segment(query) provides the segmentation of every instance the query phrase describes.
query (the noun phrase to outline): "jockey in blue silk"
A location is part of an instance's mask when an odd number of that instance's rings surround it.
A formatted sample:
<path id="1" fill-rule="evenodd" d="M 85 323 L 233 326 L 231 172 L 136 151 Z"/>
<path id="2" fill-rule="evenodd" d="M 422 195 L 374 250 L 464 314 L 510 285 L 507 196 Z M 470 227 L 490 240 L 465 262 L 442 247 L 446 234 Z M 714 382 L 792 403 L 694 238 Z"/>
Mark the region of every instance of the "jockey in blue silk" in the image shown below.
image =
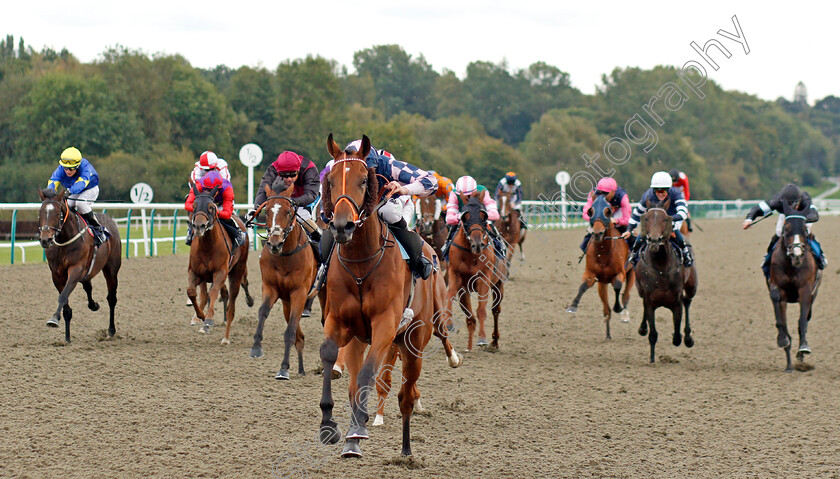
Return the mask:
<path id="1" fill-rule="evenodd" d="M 510 171 L 499 181 L 494 193 L 494 198 L 498 206 L 500 201 L 499 198 L 502 192 L 511 194 L 511 206 L 524 229 L 527 229 L 527 225 L 521 215 L 521 205 L 523 194 L 520 180 L 518 178 L 515 172 Z"/>
<path id="2" fill-rule="evenodd" d="M 97 172 L 89 161 L 83 158 L 79 150 L 74 147 L 69 147 L 62 152 L 59 163 L 59 167 L 55 170 L 48 181 L 47 188 L 55 190 L 60 184 L 68 191 L 67 203 L 68 207 L 73 208 L 78 212 L 91 228 L 94 238 L 95 245 L 98 246 L 107 240 L 109 234 L 105 228 L 99 224 L 92 210 L 93 202 L 98 198 L 99 190 L 99 178 Z"/>
<path id="3" fill-rule="evenodd" d="M 384 150 L 378 150 L 372 146 L 366 160 L 367 166 L 374 169 L 379 179 L 377 189 L 384 187 L 395 193 L 378 211 L 380 218 L 388 225 L 390 230 L 405 249 L 409 257 L 409 265 L 414 275 L 426 280 L 433 272 L 433 263 L 422 254 L 423 241 L 417 233 L 407 229 L 406 210 L 413 207 L 412 195 L 422 197 L 435 194 L 438 186 L 436 177 L 429 172 L 407 163 L 398 160 L 390 153 Z M 331 231 L 327 229 L 322 233 L 320 245 L 322 263 L 318 270 L 313 289 L 320 289 L 324 283 L 335 240 Z M 358 152 L 361 147 L 361 139 L 348 144 L 345 148 L 346 153 Z M 329 161 L 321 173 L 323 182 L 335 162 Z"/>
<path id="4" fill-rule="evenodd" d="M 786 202 L 789 207 L 801 212 L 805 219 L 810 236 L 809 241 L 812 252 L 816 258 L 819 269 L 824 269 L 827 262 L 819 243 L 810 231 L 810 223 L 815 223 L 820 219 L 816 207 L 812 204 L 810 195 L 806 192 L 802 191 L 794 184 L 788 184 L 776 195 L 770 201 L 762 201 L 751 209 L 743 223 L 742 227 L 746 229 L 760 216 L 770 215 L 774 210 L 780 214 L 776 225 L 775 232 L 767 249 L 767 253 L 761 266 L 765 276 L 769 277 L 771 255 L 776 243 L 780 238 L 785 221 L 783 205 Z"/>
<path id="5" fill-rule="evenodd" d="M 669 172 L 661 171 L 654 173 L 651 179 L 650 189 L 643 194 L 638 204 L 633 210 L 627 230 L 621 237 L 627 238 L 635 228 L 639 225 L 640 219 L 647 209 L 645 205 L 649 201 L 653 204 L 668 202 L 667 214 L 674 220 L 673 228 L 674 237 L 673 241 L 680 249 L 682 253 L 684 266 L 690 266 L 694 263 L 690 249 L 680 231 L 681 224 L 688 216 L 688 209 L 684 198 L 680 190 L 672 186 L 672 180 Z M 632 261 L 634 265 L 638 262 L 640 252 L 645 243 L 644 237 L 638 237 L 633 248 Z"/>

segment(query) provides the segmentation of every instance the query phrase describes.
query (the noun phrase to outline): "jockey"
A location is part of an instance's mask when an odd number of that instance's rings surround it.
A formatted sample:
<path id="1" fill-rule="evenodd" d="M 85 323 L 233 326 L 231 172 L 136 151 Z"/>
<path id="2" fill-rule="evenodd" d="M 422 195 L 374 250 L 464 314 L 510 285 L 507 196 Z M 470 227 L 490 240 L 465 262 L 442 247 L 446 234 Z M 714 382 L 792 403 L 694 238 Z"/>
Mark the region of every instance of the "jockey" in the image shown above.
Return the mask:
<path id="1" fill-rule="evenodd" d="M 436 178 L 428 172 L 410 164 L 398 160 L 390 153 L 384 150 L 377 150 L 372 146 L 365 160 L 368 167 L 374 169 L 379 180 L 378 185 L 369 187 L 384 188 L 388 191 L 393 192 L 393 196 L 378 209 L 379 217 L 388 225 L 390 230 L 404 248 L 409 257 L 409 266 L 414 275 L 427 280 L 432 274 L 434 267 L 431 261 L 422 254 L 423 240 L 416 232 L 409 230 L 406 217 L 413 209 L 412 195 L 422 197 L 432 195 L 438 187 Z M 327 271 L 335 240 L 331 231 L 327 229 L 322 233 L 320 245 L 322 263 L 317 273 L 313 290 L 319 290 L 326 279 Z M 345 147 L 345 153 L 356 153 L 361 147 L 361 140 L 355 140 Z M 321 174 L 322 182 L 335 162 L 329 161 Z"/>
<path id="2" fill-rule="evenodd" d="M 449 234 L 441 251 L 444 258 L 448 258 L 448 251 L 458 229 L 461 210 L 467 203 L 471 197 L 478 197 L 484 205 L 488 216 L 488 232 L 493 240 L 496 253 L 501 257 L 505 258 L 505 248 L 500 236 L 493 223 L 500 218 L 496 203 L 490 196 L 489 191 L 482 185 L 478 185 L 475 179 L 470 176 L 462 176 L 456 182 L 454 191 L 450 192 L 446 210 L 446 222 L 449 227 Z"/>
<path id="3" fill-rule="evenodd" d="M 687 217 L 688 213 L 687 206 L 681 192 L 676 188 L 672 186 L 672 180 L 668 171 L 655 172 L 651 179 L 650 189 L 643 194 L 638 204 L 634 209 L 630 218 L 627 231 L 622 234 L 623 238 L 628 238 L 633 230 L 639 225 L 641 215 L 647 210 L 645 205 L 648 201 L 654 204 L 668 202 L 667 214 L 674 220 L 673 231 L 673 240 L 682 252 L 684 266 L 692 266 L 693 258 L 689 247 L 679 230 L 682 223 Z M 634 265 L 638 262 L 640 252 L 645 243 L 644 237 L 638 237 L 633 247 L 632 261 Z"/>
<path id="4" fill-rule="evenodd" d="M 769 277 L 769 269 L 772 252 L 776 243 L 782 234 L 785 218 L 783 211 L 783 203 L 801 212 L 806 219 L 806 223 L 815 223 L 820 219 L 816 207 L 812 204 L 810 194 L 802 191 L 794 184 L 788 184 L 768 202 L 763 201 L 751 209 L 743 223 L 742 227 L 746 229 L 755 221 L 758 216 L 766 216 L 776 211 L 780 213 L 773 236 L 767 249 L 767 253 L 761 266 L 765 276 Z M 827 262 L 820 245 L 810 230 L 810 225 L 808 225 L 808 231 L 810 235 L 809 242 L 813 253 L 816 259 L 819 269 L 824 269 Z"/>
<path id="5" fill-rule="evenodd" d="M 595 189 L 591 190 L 588 196 L 583 211 L 583 219 L 589 222 L 590 218 L 588 212 L 592 205 L 596 195 L 603 195 L 610 205 L 612 213 L 612 221 L 621 234 L 627 231 L 629 222 L 631 215 L 631 209 L 628 195 L 623 189 L 618 187 L 615 179 L 608 177 L 603 177 L 598 183 Z M 585 236 L 580 247 L 585 253 L 592 234 L 590 229 Z M 628 243 L 632 245 L 631 241 L 632 237 L 627 237 Z"/>
<path id="6" fill-rule="evenodd" d="M 678 188 L 682 193 L 687 204 L 690 199 L 689 181 L 687 175 L 683 172 L 673 168 L 669 173 L 672 179 L 672 186 Z M 686 218 L 686 224 L 689 232 L 693 232 L 693 229 L 690 216 Z"/>
<path id="7" fill-rule="evenodd" d="M 191 185 L 195 184 L 206 174 L 210 171 L 216 171 L 219 173 L 223 180 L 231 181 L 231 178 L 227 163 L 224 159 L 218 158 L 216 154 L 211 151 L 205 151 L 200 156 L 199 161 L 195 162 L 195 166 L 190 175 L 189 181 Z"/>
<path id="8" fill-rule="evenodd" d="M 510 171 L 499 181 L 494 194 L 494 199 L 498 205 L 500 192 L 511 193 L 512 208 L 520 221 L 523 228 L 527 229 L 527 225 L 522 218 L 521 213 L 522 192 L 521 183 L 515 172 Z"/>
<path id="9" fill-rule="evenodd" d="M 244 244 L 246 237 L 244 232 L 239 228 L 231 217 L 233 212 L 234 194 L 233 188 L 230 182 L 222 177 L 219 171 L 210 171 L 201 178 L 196 184 L 194 189 L 191 189 L 185 203 L 185 210 L 191 213 L 194 209 L 195 193 L 213 189 L 215 187 L 221 187 L 214 199 L 214 203 L 219 206 L 218 213 L 219 223 L 223 225 L 230 235 L 233 241 L 233 247 L 236 248 Z M 190 245 L 192 241 L 192 231 L 189 231 L 185 244 Z"/>
<path id="10" fill-rule="evenodd" d="M 92 204 L 98 198 L 99 190 L 99 178 L 97 172 L 89 161 L 83 158 L 79 150 L 74 147 L 68 147 L 61 153 L 59 165 L 52 174 L 46 187 L 55 190 L 60 184 L 68 190 L 67 205 L 77 211 L 91 228 L 96 247 L 105 242 L 110 234 L 97 220 L 92 210 Z"/>
<path id="11" fill-rule="evenodd" d="M 283 151 L 277 159 L 268 166 L 261 180 L 255 200 L 254 208 L 248 212 L 247 219 L 252 221 L 257 209 L 267 200 L 266 185 L 276 192 L 284 191 L 293 184 L 294 188 L 291 197 L 297 215 L 305 231 L 313 241 L 320 241 L 321 234 L 320 230 L 313 220 L 310 205 L 317 200 L 320 195 L 319 187 L 320 187 L 318 169 L 312 161 L 292 151 Z"/>

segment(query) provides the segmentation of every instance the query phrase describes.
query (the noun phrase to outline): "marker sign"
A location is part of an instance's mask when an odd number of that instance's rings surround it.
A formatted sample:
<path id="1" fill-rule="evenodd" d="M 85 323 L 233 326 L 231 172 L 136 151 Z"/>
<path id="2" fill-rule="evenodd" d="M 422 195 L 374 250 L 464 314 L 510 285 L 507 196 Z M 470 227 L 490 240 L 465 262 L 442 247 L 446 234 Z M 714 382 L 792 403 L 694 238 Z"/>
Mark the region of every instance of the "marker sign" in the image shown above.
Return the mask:
<path id="1" fill-rule="evenodd" d="M 239 160 L 247 167 L 254 167 L 260 164 L 263 158 L 263 153 L 260 147 L 252 142 L 241 147 L 239 154 Z"/>
<path id="2" fill-rule="evenodd" d="M 138 204 L 144 204 L 151 203 L 153 196 L 153 190 L 151 186 L 145 183 L 141 182 L 136 184 L 131 188 L 130 193 L 130 198 L 133 203 Z"/>
<path id="3" fill-rule="evenodd" d="M 569 184 L 570 180 L 570 176 L 568 172 L 566 171 L 561 171 L 556 174 L 555 179 L 556 183 L 560 186 L 565 186 Z"/>

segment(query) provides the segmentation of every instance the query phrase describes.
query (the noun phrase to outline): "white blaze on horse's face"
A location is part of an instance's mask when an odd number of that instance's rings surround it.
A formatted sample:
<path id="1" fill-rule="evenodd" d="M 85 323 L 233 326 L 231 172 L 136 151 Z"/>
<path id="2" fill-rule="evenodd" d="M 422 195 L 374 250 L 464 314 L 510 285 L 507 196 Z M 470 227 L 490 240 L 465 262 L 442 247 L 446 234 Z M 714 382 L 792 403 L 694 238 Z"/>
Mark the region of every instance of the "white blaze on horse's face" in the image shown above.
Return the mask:
<path id="1" fill-rule="evenodd" d="M 794 237 L 793 241 L 795 246 L 792 250 L 794 256 L 797 257 L 801 256 L 803 253 L 801 246 L 798 246 L 802 243 L 800 241 L 800 237 L 797 233 Z"/>
<path id="2" fill-rule="evenodd" d="M 47 214 L 51 213 L 54 208 L 55 207 L 51 204 L 47 204 L 45 207 L 45 211 Z"/>
<path id="3" fill-rule="evenodd" d="M 280 204 L 276 202 L 276 204 L 272 206 L 271 210 L 272 216 L 272 226 L 271 230 L 273 230 L 269 233 L 273 234 L 278 228 L 279 230 L 279 226 L 277 223 L 277 216 L 279 212 L 280 208 Z"/>

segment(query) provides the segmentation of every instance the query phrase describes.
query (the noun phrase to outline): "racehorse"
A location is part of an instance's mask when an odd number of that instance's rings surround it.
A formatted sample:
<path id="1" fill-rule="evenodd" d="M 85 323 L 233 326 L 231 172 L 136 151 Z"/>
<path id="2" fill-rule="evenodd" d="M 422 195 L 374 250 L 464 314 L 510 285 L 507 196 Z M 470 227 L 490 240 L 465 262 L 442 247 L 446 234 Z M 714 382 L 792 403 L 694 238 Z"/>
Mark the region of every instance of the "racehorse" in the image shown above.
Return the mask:
<path id="1" fill-rule="evenodd" d="M 810 235 L 806 227 L 805 216 L 783 203 L 785 218 L 781 237 L 775 246 L 771 256 L 770 273 L 767 284 L 775 315 L 778 332 L 777 342 L 778 346 L 784 348 L 787 362 L 786 372 L 791 372 L 792 368 L 790 351 L 791 347 L 791 337 L 788 331 L 786 315 L 787 304 L 799 302 L 800 308 L 798 324 L 799 342 L 797 359 L 802 362 L 805 355 L 811 352 L 806 337 L 808 323 L 811 318 L 813 303 L 816 298 L 822 275 L 812 254 L 808 239 Z"/>
<path id="2" fill-rule="evenodd" d="M 327 140 L 327 149 L 336 162 L 323 183 L 323 210 L 337 244 L 333 253 L 325 287 L 326 291 L 324 338 L 320 351 L 324 372 L 321 402 L 322 416 L 319 432 L 319 440 L 327 445 L 337 443 L 341 433 L 332 414 L 334 403 L 331 389 L 332 375 L 328 374 L 337 360 L 339 348 L 346 346 L 346 358 L 350 379 L 348 388 L 352 416 L 342 453 L 344 457 L 361 457 L 359 441 L 368 438 L 367 421 L 367 404 L 372 382 L 386 363 L 392 343 L 397 343 L 402 360 L 402 386 L 398 396 L 402 418 L 402 455 L 411 455 L 410 438 L 410 419 L 418 394 L 416 383 L 421 371 L 423 351 L 433 332 L 433 316 L 444 307 L 445 287 L 439 271 L 435 271 L 429 279 L 413 281 L 412 274 L 397 245 L 394 236 L 377 214 L 379 199 L 378 180 L 374 168 L 368 168 L 365 159 L 370 151 L 370 140 L 363 136 L 360 150 L 351 153 L 343 152 L 330 134 Z M 424 253 L 431 257 L 433 250 L 424 242 Z M 364 358 L 366 344 L 370 344 L 370 350 Z"/>
<path id="3" fill-rule="evenodd" d="M 479 325 L 478 338 L 476 345 L 482 347 L 488 346 L 485 330 L 486 312 L 487 301 L 492 299 L 491 309 L 494 321 L 491 350 L 498 350 L 499 330 L 498 323 L 508 270 L 507 261 L 503 258 L 498 258 L 494 251 L 487 224 L 488 216 L 483 204 L 477 196 L 471 196 L 464 208 L 458 227 L 449 252 L 450 257 L 448 291 L 449 308 L 445 314 L 451 315 L 453 302 L 457 300 L 466 316 L 468 331 L 468 339 L 467 352 L 472 350 L 477 316 Z M 472 310 L 470 293 L 477 293 L 478 304 L 474 315 Z"/>
<path id="4" fill-rule="evenodd" d="M 109 319 L 108 336 L 113 337 L 115 333 L 114 309 L 117 302 L 118 273 L 121 266 L 121 243 L 117 226 L 111 218 L 101 213 L 95 213 L 100 224 L 108 230 L 110 236 L 107 241 L 96 247 L 93 236 L 83 219 L 74 211 L 70 211 L 66 201 L 67 189 L 58 195 L 54 189 L 38 189 L 39 195 L 42 202 L 39 212 L 39 241 L 44 250 L 51 271 L 53 282 L 59 293 L 57 310 L 46 324 L 51 327 L 58 327 L 62 311 L 65 322 L 65 342 L 70 343 L 70 324 L 73 312 L 69 304 L 69 295 L 80 281 L 88 298 L 88 306 L 91 311 L 97 311 L 100 306 L 93 300 L 91 279 L 102 270 L 108 290 Z"/>
<path id="5" fill-rule="evenodd" d="M 443 277 L 447 282 L 448 261 L 443 258 L 441 251 L 446 241 L 447 233 L 445 225 L 445 212 L 438 211 L 439 205 L 438 201 L 434 195 L 423 197 L 416 199 L 416 211 L 419 212 L 415 230 L 423 239 L 433 247 L 437 255 Z"/>
<path id="6" fill-rule="evenodd" d="M 685 309 L 685 346 L 691 348 L 694 344 L 689 321 L 689 308 L 697 288 L 697 274 L 695 266 L 685 267 L 675 246 L 669 243 L 673 230 L 673 220 L 667 213 L 667 200 L 664 208 L 654 207 L 649 202 L 647 211 L 641 217 L 641 235 L 647 240 L 647 245 L 640 255 L 639 261 L 635 267 L 637 289 L 643 301 L 644 315 L 638 331 L 641 336 L 648 335 L 650 346 L 650 362 L 655 363 L 655 346 L 658 335 L 655 324 L 655 308 L 666 307 L 672 311 L 674 326 L 673 344 L 678 347 L 683 339 L 680 330 L 683 308 Z"/>
<path id="7" fill-rule="evenodd" d="M 213 319 L 215 303 L 221 293 L 226 319 L 226 329 L 221 344 L 230 344 L 229 335 L 235 309 L 235 303 L 240 287 L 244 287 L 248 306 L 255 304 L 248 290 L 247 272 L 248 238 L 239 248 L 234 248 L 232 240 L 219 222 L 217 207 L 214 200 L 218 187 L 200 192 L 194 189 L 195 199 L 193 211 L 188 218 L 195 235 L 190 250 L 187 294 L 194 307 L 196 316 L 190 324 L 203 324 L 199 332 L 208 334 L 214 323 Z M 231 216 L 241 230 L 245 231 L 245 224 L 235 215 Z M 201 301 L 196 301 L 196 288 L 201 284 Z M 205 283 L 212 284 L 207 294 Z M 230 290 L 224 286 L 227 278 Z"/>
<path id="8" fill-rule="evenodd" d="M 570 313 L 576 313 L 580 299 L 587 289 L 597 282 L 599 295 L 603 306 L 603 315 L 606 328 L 606 339 L 611 339 L 610 328 L 611 314 L 607 286 L 611 283 L 616 295 L 613 311 L 622 315 L 622 319 L 630 317 L 627 308 L 635 276 L 635 272 L 631 264 L 625 267 L 629 253 L 629 248 L 612 221 L 612 210 L 604 195 L 598 194 L 595 198 L 589 212 L 592 236 L 586 250 L 586 267 L 578 293 L 566 311 Z M 620 291 L 625 284 L 623 296 Z"/>
<path id="9" fill-rule="evenodd" d="M 262 292 L 263 302 L 259 310 L 259 320 L 250 354 L 251 358 L 260 358 L 263 354 L 261 344 L 263 337 L 263 330 L 266 319 L 277 300 L 281 299 L 287 326 L 284 335 L 285 346 L 283 361 L 275 379 L 289 380 L 289 357 L 292 343 L 298 352 L 299 375 L 305 375 L 303 360 L 304 335 L 300 323 L 307 295 L 317 270 L 317 263 L 306 233 L 297 218 L 295 206 L 290 196 L 294 188 L 293 184 L 279 194 L 266 184 L 265 188 L 267 199 L 258 209 L 266 212 L 266 228 L 268 236 L 260 256 L 260 268 L 262 275 Z M 320 295 L 322 310 L 325 291 L 321 291 Z"/>
<path id="10" fill-rule="evenodd" d="M 506 259 L 509 265 L 515 252 L 516 245 L 519 245 L 520 255 L 520 262 L 525 262 L 525 257 L 522 244 L 524 243 L 525 237 L 527 230 L 523 228 L 520 219 L 521 211 L 513 209 L 511 199 L 512 193 L 500 191 L 499 196 L 498 205 L 500 217 L 496 222 L 498 230 L 509 246 Z"/>

